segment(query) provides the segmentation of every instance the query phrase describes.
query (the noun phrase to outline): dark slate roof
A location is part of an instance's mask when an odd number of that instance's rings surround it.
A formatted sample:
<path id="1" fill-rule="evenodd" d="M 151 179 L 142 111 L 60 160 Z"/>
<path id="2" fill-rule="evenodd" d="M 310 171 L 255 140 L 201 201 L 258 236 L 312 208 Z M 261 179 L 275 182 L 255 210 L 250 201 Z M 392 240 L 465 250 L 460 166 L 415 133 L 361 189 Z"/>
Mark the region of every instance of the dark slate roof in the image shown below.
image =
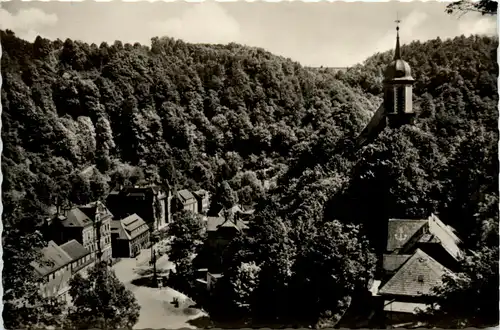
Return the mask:
<path id="1" fill-rule="evenodd" d="M 386 111 L 383 102 L 377 109 L 367 125 L 360 134 L 357 138 L 357 145 L 360 146 L 364 145 L 372 136 L 378 132 L 381 127 L 385 126 L 385 119 Z"/>
<path id="2" fill-rule="evenodd" d="M 408 244 L 420 243 L 435 243 L 439 244 L 454 258 L 458 259 L 464 254 L 458 245 L 462 242 L 456 235 L 453 228 L 445 224 L 436 216 L 433 213 L 427 220 L 415 220 L 393 219 L 389 220 L 388 231 L 387 251 L 391 252 L 403 248 L 407 250 L 414 247 Z"/>
<path id="3" fill-rule="evenodd" d="M 421 250 L 417 249 L 416 251 L 387 282 L 382 287 L 379 291 L 379 294 L 384 295 L 420 296 L 431 293 L 431 290 L 442 283 L 442 277 L 446 272 L 450 273 L 452 272 Z"/>
<path id="4" fill-rule="evenodd" d="M 136 214 L 132 214 L 121 221 L 125 229 L 129 231 L 132 231 L 140 227 L 141 226 L 146 225 L 145 221 L 140 217 Z"/>
<path id="5" fill-rule="evenodd" d="M 111 229 L 113 233 L 118 233 L 120 239 L 131 240 L 149 230 L 149 228 L 143 219 L 136 214 L 134 214 L 129 216 L 122 220 L 116 220 L 112 221 Z M 138 230 L 140 227 L 144 227 L 142 229 Z"/>
<path id="6" fill-rule="evenodd" d="M 396 270 L 403 264 L 412 256 L 410 255 L 409 255 L 387 254 L 383 254 L 383 266 L 384 270 L 391 272 Z"/>
<path id="7" fill-rule="evenodd" d="M 120 220 L 112 220 L 111 223 L 111 233 L 114 234 L 118 234 L 120 239 L 128 239 L 127 235 L 125 233 Z"/>
<path id="8" fill-rule="evenodd" d="M 81 244 L 77 241 L 76 240 L 72 240 L 68 242 L 67 242 L 60 246 L 71 258 L 73 261 L 78 260 L 87 255 L 91 253 Z"/>
<path id="9" fill-rule="evenodd" d="M 199 190 L 198 190 L 194 192 L 193 191 L 193 195 L 197 196 L 197 197 L 202 199 L 207 197 L 208 196 L 208 192 L 206 190 L 201 189 Z"/>
<path id="10" fill-rule="evenodd" d="M 215 231 L 217 230 L 219 226 L 223 224 L 225 220 L 223 217 L 207 217 L 207 231 Z"/>
<path id="11" fill-rule="evenodd" d="M 89 206 L 82 206 L 78 208 L 87 216 L 87 217 L 91 219 L 95 217 L 97 207 L 92 205 L 87 205 Z"/>
<path id="12" fill-rule="evenodd" d="M 32 265 L 39 274 L 39 275 L 44 276 L 72 262 L 72 258 L 60 247 L 54 242 L 50 241 L 47 247 L 42 250 L 42 258 L 41 262 L 33 262 Z"/>
<path id="13" fill-rule="evenodd" d="M 248 228 L 247 224 L 244 222 L 240 220 L 235 221 L 233 220 L 227 220 L 223 217 L 221 216 L 217 216 L 219 217 L 207 217 L 207 231 L 211 232 L 216 231 L 220 228 L 234 228 L 238 231 L 242 231 Z"/>
<path id="14" fill-rule="evenodd" d="M 387 251 L 391 252 L 397 249 L 403 248 L 406 243 L 408 243 L 421 228 L 427 224 L 428 220 L 416 220 L 394 219 L 389 219 L 388 230 Z"/>
<path id="15" fill-rule="evenodd" d="M 75 207 L 65 212 L 65 218 L 62 222 L 63 226 L 68 227 L 86 227 L 92 224 L 92 220 L 95 216 L 98 205 L 101 209 L 101 216 L 113 216 L 109 210 L 102 203 L 98 202 L 94 202 L 86 205 Z"/>
<path id="16" fill-rule="evenodd" d="M 78 208 L 74 208 L 70 210 L 68 210 L 65 215 L 66 219 L 61 223 L 66 227 L 86 227 L 92 224 L 92 220 L 83 212 Z"/>
<path id="17" fill-rule="evenodd" d="M 246 224 L 239 220 L 235 221 L 228 220 L 224 222 L 220 227 L 234 228 L 238 230 L 239 231 L 241 231 L 248 228 L 248 227 Z"/>
<path id="18" fill-rule="evenodd" d="M 178 195 L 183 202 L 185 202 L 191 199 L 193 199 L 195 198 L 193 194 L 188 190 L 187 189 L 183 189 L 183 190 L 178 191 Z"/>
<path id="19" fill-rule="evenodd" d="M 99 209 L 99 214 L 100 212 L 101 217 L 106 216 L 113 216 L 112 214 L 104 204 L 100 202 L 94 202 L 89 204 L 77 207 L 90 218 L 94 218 L 97 210 Z"/>

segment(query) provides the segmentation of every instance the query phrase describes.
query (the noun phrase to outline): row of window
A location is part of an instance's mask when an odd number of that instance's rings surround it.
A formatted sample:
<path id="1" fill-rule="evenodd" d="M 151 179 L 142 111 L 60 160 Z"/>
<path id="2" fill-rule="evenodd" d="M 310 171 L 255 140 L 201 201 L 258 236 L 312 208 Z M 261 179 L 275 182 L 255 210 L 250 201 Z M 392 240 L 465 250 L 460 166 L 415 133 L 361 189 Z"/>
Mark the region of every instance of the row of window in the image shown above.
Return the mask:
<path id="1" fill-rule="evenodd" d="M 86 263 L 90 260 L 90 254 L 82 258 L 78 259 L 77 261 L 67 265 L 54 272 L 49 275 L 49 279 L 51 280 L 55 279 L 55 277 L 63 274 L 63 272 L 70 271 L 71 271 L 75 268 L 80 266 Z"/>
<path id="2" fill-rule="evenodd" d="M 145 228 L 147 228 L 147 224 L 145 224 L 135 229 L 130 233 L 133 234 L 139 231 L 141 231 Z"/>
<path id="3" fill-rule="evenodd" d="M 102 226 L 101 227 L 101 234 L 105 234 L 110 232 L 110 223 L 107 223 Z M 92 228 L 91 230 L 87 230 L 85 236 L 84 234 L 84 239 L 88 240 L 92 240 L 92 239 L 94 235 L 94 231 Z"/>

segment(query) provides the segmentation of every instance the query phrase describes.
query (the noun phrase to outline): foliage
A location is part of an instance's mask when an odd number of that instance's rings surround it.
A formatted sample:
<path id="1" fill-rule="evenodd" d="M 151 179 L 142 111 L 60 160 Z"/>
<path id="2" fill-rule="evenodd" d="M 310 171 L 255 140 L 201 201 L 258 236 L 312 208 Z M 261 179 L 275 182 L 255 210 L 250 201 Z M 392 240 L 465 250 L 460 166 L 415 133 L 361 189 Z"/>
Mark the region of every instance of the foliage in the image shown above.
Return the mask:
<path id="1" fill-rule="evenodd" d="M 223 181 L 218 187 L 215 194 L 213 198 L 219 206 L 220 206 L 225 210 L 227 210 L 233 207 L 238 201 L 238 196 L 231 187 L 227 181 Z"/>
<path id="2" fill-rule="evenodd" d="M 317 234 L 309 240 L 295 263 L 294 285 L 303 303 L 297 313 L 302 311 L 304 319 L 319 320 L 322 315 L 330 315 L 334 319 L 332 326 L 341 318 L 335 314 L 342 315 L 347 307 L 343 304 L 358 291 L 365 290 L 373 274 L 375 263 L 375 256 L 371 252 L 366 240 L 359 233 L 359 228 L 353 225 L 343 225 L 337 221 L 326 223 L 319 228 Z"/>
<path id="3" fill-rule="evenodd" d="M 258 286 L 258 276 L 260 269 L 253 261 L 249 263 L 242 263 L 238 268 L 235 275 L 234 281 L 231 281 L 234 293 L 237 297 L 235 301 L 236 305 L 241 309 L 245 310 L 246 312 L 250 312 L 250 306 L 252 305 L 253 293 Z"/>
<path id="4" fill-rule="evenodd" d="M 498 7 L 498 2 L 494 0 L 482 0 L 474 2 L 469 0 L 462 0 L 458 1 L 455 1 L 447 5 L 446 10 L 447 13 L 452 14 L 456 12 L 477 12 L 483 15 L 496 15 Z"/>
<path id="5" fill-rule="evenodd" d="M 45 244 L 39 232 L 24 232 L 22 229 L 10 228 L 4 230 L 2 242 L 3 252 L 3 272 L 2 277 L 3 293 L 3 321 L 6 329 L 30 329 L 42 327 L 57 326 L 61 324 L 61 316 L 63 309 L 62 305 L 54 298 L 46 298 L 41 295 L 40 289 L 40 285 L 46 283 L 46 278 L 40 278 L 32 267 L 32 263 L 42 260 L 41 250 Z"/>
<path id="6" fill-rule="evenodd" d="M 377 244 L 387 218 L 403 218 L 426 217 L 432 212 L 439 215 L 444 222 L 456 228 L 466 247 L 474 248 L 495 230 L 491 220 L 496 216 L 493 208 L 485 207 L 498 197 L 498 155 L 497 100 L 497 88 L 494 81 L 499 70 L 495 61 L 497 39 L 474 36 L 466 38 L 462 36 L 449 40 L 433 40 L 425 43 L 413 42 L 402 47 L 403 57 L 410 63 L 416 82 L 414 88 L 414 106 L 417 113 L 416 124 L 395 130 L 386 129 L 375 141 L 353 154 L 354 161 L 349 174 L 348 184 L 331 201 L 329 206 L 330 216 L 345 221 L 353 221 L 364 224 L 373 243 Z M 366 60 L 363 66 L 356 67 L 336 76 L 354 87 L 379 95 L 375 84 L 382 76 L 384 67 L 392 54 L 388 53 L 377 54 Z M 376 77 L 373 84 L 366 84 L 366 77 Z M 461 63 L 470 60 L 471 66 L 464 67 Z M 457 49 L 468 49 L 457 53 Z"/>
<path id="7" fill-rule="evenodd" d="M 498 262 L 499 258 L 498 247 L 492 248 L 484 248 L 471 254 L 462 260 L 459 274 L 445 274 L 443 279 L 444 285 L 434 288 L 434 295 L 438 307 L 429 311 L 431 315 L 426 317 L 439 326 L 445 324 L 456 326 L 457 328 L 475 327 L 486 327 L 498 325 L 499 312 L 497 307 L 499 299 L 498 286 L 499 270 L 499 266 Z"/>
<path id="8" fill-rule="evenodd" d="M 182 210 L 174 214 L 172 222 L 169 227 L 169 235 L 173 237 L 171 244 L 171 247 L 169 255 L 169 259 L 177 265 L 181 263 L 183 260 L 192 258 L 193 255 L 196 254 L 203 243 L 205 236 L 205 228 L 199 216 L 188 211 Z"/>
<path id="9" fill-rule="evenodd" d="M 2 42 L 2 160 L 4 209 L 14 209 L 18 202 L 33 202 L 23 206 L 32 217 L 51 206 L 92 201 L 103 197 L 111 186 L 144 182 L 170 182 L 175 188 L 206 189 L 227 209 L 239 202 L 257 205 L 247 236 L 234 239 L 225 252 L 223 262 L 228 275 L 220 283 L 219 292 L 238 291 L 233 309 L 259 320 L 283 323 L 299 315 L 307 325 L 333 324 L 356 296 L 353 292 L 334 289 L 321 276 L 340 278 L 343 286 L 354 291 L 370 275 L 372 247 L 377 249 L 388 217 L 425 217 L 431 212 L 437 213 L 444 222 L 456 228 L 466 248 L 498 246 L 498 137 L 497 38 L 475 36 L 415 42 L 402 46 L 403 57 L 410 65 L 416 82 L 413 90 L 417 124 L 383 132 L 377 139 L 360 150 L 354 148 L 354 139 L 380 104 L 384 66 L 392 59 L 392 51 L 374 55 L 361 64 L 340 72 L 326 68 L 308 68 L 260 49 L 235 45 L 196 45 L 169 38 L 153 38 L 150 46 L 113 44 L 89 45 L 75 40 L 51 41 L 38 37 L 33 45 L 16 37 L 12 31 L 0 31 Z M 191 259 L 203 237 L 199 221 L 184 213 L 171 226 L 177 240 L 172 258 L 185 278 L 194 278 Z M 315 302 L 305 293 L 308 309 L 296 312 L 289 298 L 294 287 L 307 287 L 322 298 Z M 253 262 L 261 270 L 247 274 L 238 267 Z M 327 269 L 324 273 L 298 272 L 300 262 L 313 269 Z M 16 217 L 3 220 L 15 224 L 25 223 Z M 278 183 L 271 189 L 263 187 L 266 180 Z M 34 229 L 38 220 L 25 226 Z M 85 170 L 94 165 L 91 175 Z M 241 289 L 230 288 L 236 282 Z"/>
<path id="10" fill-rule="evenodd" d="M 140 308 L 132 292 L 127 289 L 117 278 L 113 271 L 109 268 L 105 262 L 100 262 L 90 269 L 87 277 L 83 277 L 79 274 L 75 275 L 70 282 L 70 293 L 73 305 L 70 309 L 68 317 L 69 324 L 64 326 L 76 329 L 87 328 L 113 329 L 125 327 L 130 329 L 137 323 L 139 316 Z"/>
<path id="11" fill-rule="evenodd" d="M 322 222 L 320 214 L 316 214 L 316 219 L 309 222 L 308 231 L 303 230 L 302 225 L 287 218 L 280 218 L 272 205 L 257 211 L 247 235 L 232 242 L 225 254 L 224 262 L 225 266 L 224 278 L 217 283 L 218 295 L 222 293 L 232 304 L 220 307 L 227 311 L 230 310 L 241 318 L 251 319 L 253 324 L 272 324 L 276 322 L 298 326 L 315 325 L 320 319 L 325 323 L 325 315 L 330 315 L 330 326 L 334 325 L 350 304 L 351 296 L 364 289 L 372 275 L 375 260 L 366 240 L 360 233 L 358 226 L 344 225 L 337 221 Z M 300 297 L 300 301 L 290 300 L 289 296 Z M 217 294 L 213 299 L 220 299 Z M 220 315 L 215 310 L 213 315 Z"/>

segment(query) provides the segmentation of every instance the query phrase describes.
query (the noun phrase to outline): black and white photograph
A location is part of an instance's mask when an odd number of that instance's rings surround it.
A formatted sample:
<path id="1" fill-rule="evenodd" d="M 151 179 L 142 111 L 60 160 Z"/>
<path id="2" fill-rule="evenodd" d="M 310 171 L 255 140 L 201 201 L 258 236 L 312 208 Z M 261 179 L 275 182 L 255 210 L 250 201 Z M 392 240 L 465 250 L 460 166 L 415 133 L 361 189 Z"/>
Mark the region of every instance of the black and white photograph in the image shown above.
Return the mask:
<path id="1" fill-rule="evenodd" d="M 409 1 L 405 2 L 281 1 L 14 1 L 0 1 L 1 95 L 2 320 L 4 329 L 287 329 L 397 329 L 497 328 L 499 324 L 499 216 L 498 29 L 496 0 Z"/>

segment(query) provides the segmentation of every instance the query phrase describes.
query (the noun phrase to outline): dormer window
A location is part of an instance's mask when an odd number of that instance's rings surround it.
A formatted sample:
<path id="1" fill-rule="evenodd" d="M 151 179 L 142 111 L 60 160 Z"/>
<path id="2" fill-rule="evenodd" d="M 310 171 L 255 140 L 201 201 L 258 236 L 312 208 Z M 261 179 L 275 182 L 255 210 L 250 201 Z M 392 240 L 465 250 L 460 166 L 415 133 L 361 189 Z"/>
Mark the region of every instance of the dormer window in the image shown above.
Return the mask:
<path id="1" fill-rule="evenodd" d="M 424 276 L 422 275 L 418 275 L 418 278 L 417 279 L 419 283 L 424 283 Z"/>

